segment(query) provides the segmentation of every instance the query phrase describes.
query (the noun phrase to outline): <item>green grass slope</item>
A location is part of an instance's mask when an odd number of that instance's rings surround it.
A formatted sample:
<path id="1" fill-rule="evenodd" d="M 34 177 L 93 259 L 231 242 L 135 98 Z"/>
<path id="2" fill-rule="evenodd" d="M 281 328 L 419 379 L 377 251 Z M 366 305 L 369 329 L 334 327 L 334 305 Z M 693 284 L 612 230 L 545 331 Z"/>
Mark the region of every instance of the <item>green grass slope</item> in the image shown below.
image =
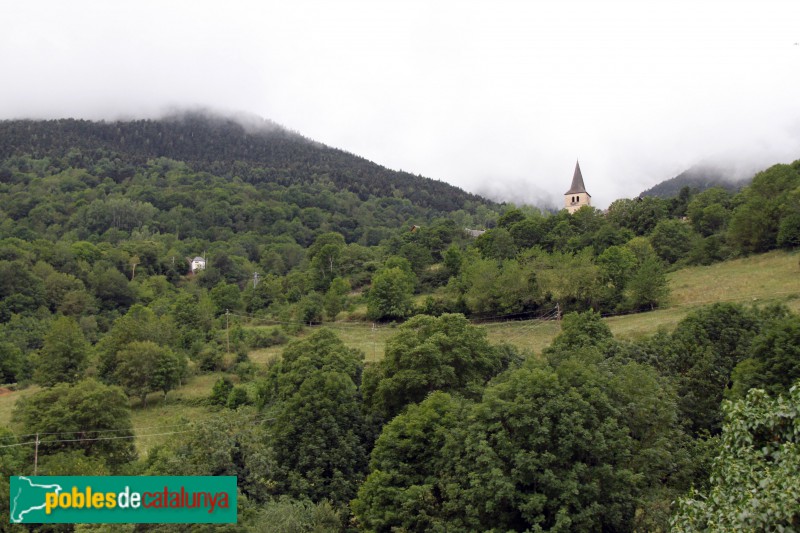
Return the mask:
<path id="1" fill-rule="evenodd" d="M 651 312 L 609 317 L 605 319 L 615 337 L 623 339 L 635 339 L 654 334 L 661 328 L 670 330 L 691 311 L 700 307 L 718 302 L 763 304 L 782 303 L 795 312 L 800 312 L 800 254 L 776 251 L 706 266 L 690 267 L 675 271 L 668 276 L 670 291 L 669 301 L 665 307 Z M 506 341 L 518 347 L 540 353 L 560 331 L 556 323 L 530 321 L 485 326 L 489 331 L 489 337 L 494 342 Z"/>

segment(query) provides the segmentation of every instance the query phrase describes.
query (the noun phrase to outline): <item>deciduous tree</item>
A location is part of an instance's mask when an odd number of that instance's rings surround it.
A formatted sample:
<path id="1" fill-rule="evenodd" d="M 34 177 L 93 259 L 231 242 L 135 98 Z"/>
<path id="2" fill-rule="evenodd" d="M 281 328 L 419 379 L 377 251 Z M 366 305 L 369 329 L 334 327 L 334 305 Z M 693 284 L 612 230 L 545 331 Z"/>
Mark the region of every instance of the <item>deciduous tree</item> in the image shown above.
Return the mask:
<path id="1" fill-rule="evenodd" d="M 448 497 L 456 502 L 460 515 L 455 529 L 557 531 L 630 530 L 637 505 L 639 479 L 629 466 L 633 444 L 627 428 L 619 422 L 620 414 L 604 389 L 603 378 L 590 368 L 565 367 L 557 370 L 529 360 L 524 366 L 511 372 L 487 389 L 481 403 L 476 405 L 470 420 L 471 424 L 454 476 L 457 481 L 448 487 Z"/>
<path id="2" fill-rule="evenodd" d="M 691 248 L 693 233 L 690 226 L 686 223 L 682 221 L 673 219 L 666 219 L 659 222 L 654 229 L 650 237 L 650 240 L 654 249 L 660 258 L 671 264 L 686 256 Z"/>
<path id="3" fill-rule="evenodd" d="M 399 267 L 383 269 L 374 275 L 367 299 L 367 314 L 370 319 L 377 320 L 398 320 L 410 316 L 413 311 L 413 303 L 412 299 L 414 286 L 413 276 Z"/>
<path id="4" fill-rule="evenodd" d="M 300 385 L 296 392 L 274 406 L 275 420 L 270 426 L 271 442 L 279 468 L 277 477 L 284 491 L 294 497 L 306 497 L 317 503 L 326 499 L 338 505 L 345 504 L 353 498 L 366 469 L 367 459 L 367 433 L 359 399 L 358 389 L 349 375 L 343 372 L 318 370 L 311 373 Z"/>
<path id="5" fill-rule="evenodd" d="M 36 382 L 49 387 L 60 382 L 73 383 L 80 380 L 86 367 L 89 346 L 78 323 L 73 318 L 61 316 L 54 321 L 49 332 L 44 340 L 44 344 L 36 358 L 34 376 Z"/>
<path id="6" fill-rule="evenodd" d="M 445 314 L 439 317 L 421 315 L 413 318 L 401 326 L 397 334 L 387 341 L 384 360 L 377 364 L 382 377 L 373 391 L 369 391 L 372 407 L 388 419 L 397 414 L 408 404 L 420 402 L 430 393 L 437 390 L 454 392 L 473 397 L 479 395 L 482 387 L 489 379 L 503 369 L 503 361 L 498 351 L 488 343 L 485 331 L 473 326 L 461 314 Z"/>
<path id="7" fill-rule="evenodd" d="M 261 404 L 288 398 L 296 393 L 303 382 L 316 372 L 341 372 L 347 374 L 356 385 L 360 387 L 364 355 L 357 350 L 347 347 L 330 329 L 321 329 L 304 339 L 290 343 L 284 350 L 280 361 L 271 366 L 266 382 L 261 388 Z"/>
<path id="8" fill-rule="evenodd" d="M 166 399 L 167 393 L 178 385 L 185 369 L 185 361 L 170 350 L 150 341 L 134 341 L 124 346 L 117 354 L 117 364 L 114 376 L 114 382 L 122 386 L 129 395 L 138 397 L 142 405 L 146 405 L 147 396 L 150 392 L 163 391 Z"/>
<path id="9" fill-rule="evenodd" d="M 24 356 L 22 351 L 15 344 L 4 341 L 0 341 L 0 383 L 15 383 L 22 377 L 22 373 L 24 361 Z"/>
<path id="10" fill-rule="evenodd" d="M 48 455 L 62 451 L 81 450 L 89 457 L 99 457 L 114 470 L 136 457 L 128 398 L 119 387 L 105 385 L 93 379 L 87 379 L 74 384 L 60 383 L 48 389 L 44 389 L 18 401 L 14 411 L 14 418 L 22 427 L 26 434 L 39 434 L 41 443 L 38 453 Z"/>
<path id="11" fill-rule="evenodd" d="M 135 341 L 151 341 L 160 346 L 170 348 L 176 341 L 176 333 L 171 318 L 167 316 L 158 316 L 150 309 L 138 304 L 132 307 L 124 316 L 117 319 L 109 332 L 96 344 L 96 350 L 99 356 L 98 367 L 100 375 L 103 379 L 112 380 L 118 364 L 117 354 L 128 344 Z"/>
<path id="12" fill-rule="evenodd" d="M 410 405 L 407 411 L 397 416 L 384 426 L 372 452 L 370 460 L 370 473 L 359 489 L 358 496 L 350 505 L 362 528 L 373 531 L 389 531 L 393 530 L 416 531 L 447 530 L 448 520 L 444 490 L 449 481 L 447 472 L 452 472 L 452 463 L 458 459 L 449 453 L 448 442 L 455 442 L 463 434 L 464 422 L 468 417 L 469 404 L 442 392 L 434 392 L 418 405 Z"/>
<path id="13" fill-rule="evenodd" d="M 652 257 L 644 260 L 632 274 L 627 284 L 625 308 L 634 310 L 654 309 L 663 303 L 669 293 L 669 288 L 663 266 L 656 258 Z"/>
<path id="14" fill-rule="evenodd" d="M 787 395 L 772 399 L 763 390 L 755 389 L 750 391 L 745 399 L 724 404 L 725 422 L 723 427 L 721 447 L 715 460 L 711 476 L 711 488 L 707 491 L 691 490 L 689 494 L 679 500 L 676 513 L 672 520 L 672 530 L 678 532 L 713 531 L 790 531 L 800 525 L 800 482 L 800 438 L 796 429 L 800 423 L 800 385 L 795 385 Z"/>
<path id="15" fill-rule="evenodd" d="M 754 388 L 762 389 L 771 395 L 786 394 L 791 386 L 800 378 L 800 317 L 794 314 L 788 315 L 765 321 L 757 335 L 753 338 L 748 357 L 737 364 L 732 373 L 733 387 L 730 393 L 733 398 L 743 398 L 749 389 Z"/>
<path id="16" fill-rule="evenodd" d="M 324 302 L 325 312 L 329 320 L 334 321 L 339 313 L 347 307 L 347 296 L 351 288 L 347 280 L 340 278 L 334 278 L 324 297 Z"/>

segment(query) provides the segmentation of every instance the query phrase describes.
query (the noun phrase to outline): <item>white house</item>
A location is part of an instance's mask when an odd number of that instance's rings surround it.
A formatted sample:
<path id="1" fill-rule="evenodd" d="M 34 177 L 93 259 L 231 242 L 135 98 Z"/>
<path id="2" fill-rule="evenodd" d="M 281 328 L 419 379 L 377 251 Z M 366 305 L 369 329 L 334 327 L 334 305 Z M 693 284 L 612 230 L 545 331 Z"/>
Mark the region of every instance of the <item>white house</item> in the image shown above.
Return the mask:
<path id="1" fill-rule="evenodd" d="M 204 270 L 206 266 L 206 260 L 202 257 L 196 256 L 191 262 L 191 270 L 193 274 L 201 270 Z"/>

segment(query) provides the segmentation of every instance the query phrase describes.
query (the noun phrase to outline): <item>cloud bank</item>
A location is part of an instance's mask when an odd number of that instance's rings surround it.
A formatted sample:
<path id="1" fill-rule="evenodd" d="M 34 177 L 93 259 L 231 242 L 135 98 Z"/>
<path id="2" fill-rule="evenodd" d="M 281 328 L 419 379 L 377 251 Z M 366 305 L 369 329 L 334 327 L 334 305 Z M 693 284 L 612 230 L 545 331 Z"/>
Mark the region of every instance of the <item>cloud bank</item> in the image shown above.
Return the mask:
<path id="1" fill-rule="evenodd" d="M 224 112 L 246 112 L 270 119 L 315 140 L 361 155 L 386 166 L 442 180 L 513 203 L 560 204 L 578 158 L 592 199 L 602 208 L 618 197 L 629 197 L 700 162 L 731 166 L 745 174 L 772 164 L 800 159 L 800 46 L 796 20 L 800 20 L 800 3 L 774 0 L 727 2 L 513 2 L 316 2 L 108 2 L 84 0 L 62 2 L 36 0 L 0 5 L 0 20 L 7 21 L 0 35 L 0 118 L 153 118 L 177 108 L 205 106 Z"/>

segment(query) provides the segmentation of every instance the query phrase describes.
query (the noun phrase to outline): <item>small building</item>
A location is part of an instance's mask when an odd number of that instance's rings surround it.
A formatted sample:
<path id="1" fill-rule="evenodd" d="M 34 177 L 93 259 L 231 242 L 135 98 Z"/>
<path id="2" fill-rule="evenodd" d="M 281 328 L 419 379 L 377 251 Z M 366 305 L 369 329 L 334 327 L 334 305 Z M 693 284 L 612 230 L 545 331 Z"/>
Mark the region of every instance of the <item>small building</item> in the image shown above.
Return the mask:
<path id="1" fill-rule="evenodd" d="M 586 190 L 580 167 L 577 161 L 570 189 L 564 194 L 565 202 L 565 207 L 571 215 L 581 207 L 591 205 L 591 196 Z"/>
<path id="2" fill-rule="evenodd" d="M 191 262 L 191 273 L 195 273 L 202 270 L 205 270 L 206 266 L 206 260 L 202 257 L 196 256 Z"/>

